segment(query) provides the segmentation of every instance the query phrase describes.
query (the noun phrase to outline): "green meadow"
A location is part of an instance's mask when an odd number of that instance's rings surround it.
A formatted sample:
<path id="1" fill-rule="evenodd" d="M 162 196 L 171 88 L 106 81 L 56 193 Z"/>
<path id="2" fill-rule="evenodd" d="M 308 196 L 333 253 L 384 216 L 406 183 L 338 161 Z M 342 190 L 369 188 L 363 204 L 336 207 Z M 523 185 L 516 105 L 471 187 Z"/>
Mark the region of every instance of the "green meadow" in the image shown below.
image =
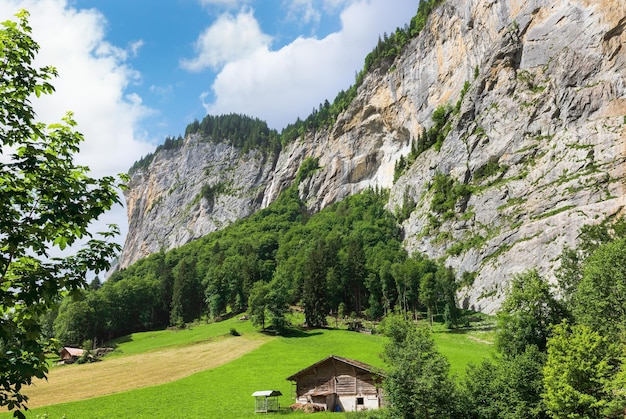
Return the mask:
<path id="1" fill-rule="evenodd" d="M 289 337 L 268 336 L 253 328 L 249 322 L 230 319 L 219 323 L 197 325 L 187 330 L 177 331 L 167 330 L 134 334 L 119 340 L 117 350 L 113 357 L 148 354 L 154 351 L 196 345 L 214 340 L 231 339 L 230 344 L 237 345 L 237 339 L 264 339 L 265 343 L 253 350 L 223 365 L 193 374 L 176 381 L 74 402 L 63 403 L 34 408 L 26 413 L 28 418 L 104 418 L 239 418 L 254 417 L 254 399 L 250 396 L 255 390 L 281 390 L 280 404 L 285 408 L 278 414 L 287 414 L 291 417 L 307 417 L 311 415 L 290 412 L 287 408 L 292 402 L 292 386 L 286 377 L 332 354 L 359 360 L 384 369 L 385 365 L 380 356 L 386 339 L 381 335 L 371 335 L 335 329 L 323 329 L 295 332 Z M 437 331 L 433 334 L 440 351 L 447 356 L 451 364 L 451 374 L 462 375 L 467 363 L 475 363 L 495 353 L 492 346 L 472 334 Z M 342 417 L 335 413 L 316 413 L 315 418 L 331 417 Z M 229 333 L 233 327 L 242 336 L 233 336 Z M 59 388 L 58 392 L 71 392 L 73 388 Z M 9 418 L 11 413 L 2 413 L 0 418 Z M 78 364 L 60 368 L 82 368 Z M 106 382 L 101 385 L 115 387 L 115 383 Z M 181 369 L 186 359 L 180 359 Z M 124 374 L 134 374 L 131 369 Z M 108 363 L 106 359 L 100 365 Z"/>

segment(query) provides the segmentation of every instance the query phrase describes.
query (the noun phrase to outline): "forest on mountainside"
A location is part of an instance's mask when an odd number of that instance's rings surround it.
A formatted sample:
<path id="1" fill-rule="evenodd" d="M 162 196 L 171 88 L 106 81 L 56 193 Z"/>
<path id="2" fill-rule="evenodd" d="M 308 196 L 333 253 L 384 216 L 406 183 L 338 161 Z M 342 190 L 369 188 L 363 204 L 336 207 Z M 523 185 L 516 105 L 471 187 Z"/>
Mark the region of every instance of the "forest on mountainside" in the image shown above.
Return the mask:
<path id="1" fill-rule="evenodd" d="M 269 207 L 229 227 L 170 252 L 159 252 L 117 273 L 103 285 L 96 280 L 80 301 L 65 299 L 57 313 L 48 319 L 48 332 L 66 342 L 77 343 L 95 337 L 99 342 L 134 331 L 170 326 L 179 327 L 197 320 L 213 321 L 245 311 L 258 327 L 280 333 L 291 327 L 288 314 L 295 306 L 304 310 L 308 327 L 325 327 L 330 316 L 383 320 L 380 330 L 390 338 L 383 356 L 389 367 L 384 383 L 390 406 L 386 413 L 367 412 L 368 417 L 443 418 L 623 418 L 626 405 L 625 340 L 626 320 L 626 222 L 617 216 L 582 228 L 576 246 L 554 256 L 553 264 L 559 266 L 555 285 L 532 269 L 501 280 L 510 287 L 496 317 L 495 340 L 498 356 L 470 367 L 463 377 L 450 377 L 448 361 L 437 351 L 427 321 L 414 321 L 418 318 L 431 319 L 437 313 L 451 331 L 462 331 L 455 291 L 473 280 L 471 271 L 458 276 L 441 261 L 430 260 L 416 252 L 410 257 L 402 247 L 403 233 L 399 225 L 415 207 L 397 208 L 395 216 L 385 208 L 387 191 L 373 190 L 346 198 L 316 214 L 308 214 L 298 194 L 298 184 L 319 167 L 315 159 L 307 159 L 301 167 L 294 185 Z M 257 137 L 276 148 L 308 132 L 330 127 L 339 113 L 349 104 L 365 73 L 359 73 L 353 90 L 340 93 L 332 104 L 327 101 L 305 119 L 287 127 L 280 136 Z M 470 85 L 467 81 L 458 104 L 439 106 L 433 114 L 434 125 L 413 142 L 410 153 L 396 162 L 395 179 L 427 148 L 439 149 L 450 127 L 448 118 L 459 112 L 460 104 Z M 433 192 L 429 227 L 454 216 L 456 202 L 473 191 L 446 174 L 436 172 L 428 189 Z M 365 71 L 386 65 L 415 29 L 412 25 L 384 38 L 366 60 Z M 475 179 L 485 179 L 507 170 L 494 156 L 474 171 Z M 188 127 L 189 133 L 217 134 L 211 120 Z M 466 244 L 458 242 L 446 249 L 448 255 L 459 255 Z"/>
<path id="2" fill-rule="evenodd" d="M 308 325 L 312 327 L 326 326 L 327 316 L 363 316 L 376 320 L 395 309 L 413 315 L 424 312 L 445 314 L 451 327 L 457 318 L 454 272 L 439 263 L 418 255 L 409 257 L 401 245 L 402 232 L 394 216 L 384 208 L 387 197 L 385 191 L 371 191 L 350 197 L 316 214 L 308 214 L 298 196 L 297 187 L 293 186 L 267 208 L 222 230 L 168 252 L 156 253 L 113 275 L 103 284 L 96 278 L 79 299 L 67 297 L 60 305 L 58 312 L 49 315 L 47 333 L 67 344 L 79 345 L 88 338 L 103 342 L 132 332 L 185 324 L 199 319 L 216 320 L 232 314 L 249 311 L 254 322 L 280 331 L 287 327 L 286 316 L 290 306 L 297 305 L 304 309 Z M 301 166 L 314 171 L 316 162 Z M 301 170 L 299 179 L 306 178 L 306 170 Z"/>

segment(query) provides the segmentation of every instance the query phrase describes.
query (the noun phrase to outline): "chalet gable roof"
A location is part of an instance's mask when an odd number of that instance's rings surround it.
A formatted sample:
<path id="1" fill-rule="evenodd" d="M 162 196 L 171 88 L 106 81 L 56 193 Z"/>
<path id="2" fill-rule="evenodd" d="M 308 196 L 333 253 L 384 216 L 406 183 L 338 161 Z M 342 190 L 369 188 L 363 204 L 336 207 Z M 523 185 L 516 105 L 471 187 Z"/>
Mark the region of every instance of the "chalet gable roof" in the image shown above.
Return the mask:
<path id="1" fill-rule="evenodd" d="M 371 373 L 382 375 L 380 370 L 368 364 L 355 360 L 334 355 L 330 355 L 330 356 L 312 365 L 301 370 L 287 378 L 287 380 L 292 381 L 296 381 L 297 378 L 308 373 L 323 364 L 330 362 L 340 362 L 351 366 L 355 368 L 366 372 Z"/>
<path id="2" fill-rule="evenodd" d="M 83 349 L 76 348 L 70 347 L 63 347 L 61 351 L 59 352 L 63 352 L 63 351 L 67 352 L 70 356 L 82 356 L 84 352 Z"/>

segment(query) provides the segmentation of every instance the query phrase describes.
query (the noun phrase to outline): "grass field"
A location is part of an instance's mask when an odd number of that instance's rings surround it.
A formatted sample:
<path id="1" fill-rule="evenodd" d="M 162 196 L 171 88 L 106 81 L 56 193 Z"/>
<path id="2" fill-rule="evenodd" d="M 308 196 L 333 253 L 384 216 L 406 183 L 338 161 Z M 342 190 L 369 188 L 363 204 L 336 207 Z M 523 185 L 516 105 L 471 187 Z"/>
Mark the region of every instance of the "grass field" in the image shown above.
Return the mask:
<path id="1" fill-rule="evenodd" d="M 99 363 L 53 368 L 49 377 L 47 398 L 42 394 L 31 393 L 31 408 L 26 417 L 73 418 L 210 418 L 214 417 L 237 418 L 254 417 L 254 399 L 250 396 L 254 391 L 273 389 L 284 393 L 279 402 L 286 407 L 291 403 L 291 383 L 284 378 L 331 354 L 352 358 L 384 368 L 380 355 L 386 338 L 379 335 L 368 335 L 340 330 L 316 330 L 298 333 L 291 337 L 270 337 L 255 331 L 249 323 L 232 319 L 219 323 L 197 326 L 189 330 L 176 332 L 164 331 L 136 334 L 119 342 L 119 353 Z M 493 348 L 472 335 L 437 332 L 434 336 L 440 350 L 451 361 L 451 373 L 462 375 L 468 362 L 477 362 L 493 353 Z M 67 394 L 84 392 L 83 388 L 91 388 L 92 393 L 85 392 L 79 397 L 85 400 L 60 403 Z M 236 328 L 243 336 L 237 337 L 229 335 L 230 328 Z M 315 418 L 340 417 L 336 414 L 315 414 Z M 290 412 L 289 417 L 309 416 Z M 0 419 L 10 417 L 10 413 L 0 414 Z M 93 393 L 94 388 L 99 389 L 101 396 Z"/>

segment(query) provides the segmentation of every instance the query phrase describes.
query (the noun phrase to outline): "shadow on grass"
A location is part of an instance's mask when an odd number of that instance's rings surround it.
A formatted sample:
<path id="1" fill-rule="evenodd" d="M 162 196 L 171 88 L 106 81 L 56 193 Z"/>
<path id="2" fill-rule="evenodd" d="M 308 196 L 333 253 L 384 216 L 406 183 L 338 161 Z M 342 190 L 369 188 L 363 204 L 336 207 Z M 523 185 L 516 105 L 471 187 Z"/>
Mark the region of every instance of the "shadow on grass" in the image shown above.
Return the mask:
<path id="1" fill-rule="evenodd" d="M 127 343 L 133 341 L 131 333 L 130 335 L 126 335 L 119 337 L 107 342 L 106 345 L 107 346 L 117 349 L 117 348 L 120 344 Z"/>
<path id="2" fill-rule="evenodd" d="M 495 330 L 495 326 L 493 325 L 475 325 L 477 326 L 462 327 L 451 329 L 444 331 L 446 333 L 461 334 L 465 334 L 474 332 L 479 331 L 490 331 Z"/>
<path id="3" fill-rule="evenodd" d="M 260 332 L 263 334 L 270 336 L 279 336 L 287 338 L 305 338 L 320 335 L 324 332 L 321 331 L 308 331 L 303 329 L 297 328 L 288 328 L 278 331 L 272 328 L 268 328 Z"/>
<path id="4" fill-rule="evenodd" d="M 119 345 L 124 343 L 133 342 L 133 333 L 154 332 L 168 330 L 178 331 L 179 330 L 184 330 L 184 328 L 169 327 L 163 326 L 159 326 L 161 327 L 156 327 L 148 329 L 139 329 L 129 333 L 129 334 L 114 338 L 106 342 L 105 346 L 116 348 Z"/>

